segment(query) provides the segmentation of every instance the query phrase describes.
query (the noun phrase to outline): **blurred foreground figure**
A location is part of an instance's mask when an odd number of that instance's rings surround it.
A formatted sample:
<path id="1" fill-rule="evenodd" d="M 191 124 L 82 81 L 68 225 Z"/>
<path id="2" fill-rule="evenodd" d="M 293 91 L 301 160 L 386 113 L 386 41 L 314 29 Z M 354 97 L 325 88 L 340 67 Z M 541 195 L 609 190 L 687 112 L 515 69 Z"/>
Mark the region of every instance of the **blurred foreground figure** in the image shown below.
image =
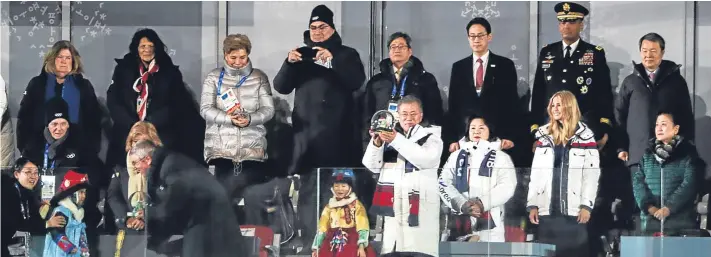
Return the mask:
<path id="1" fill-rule="evenodd" d="M 187 156 L 176 152 L 172 152 L 157 146 L 151 141 L 146 140 L 136 143 L 129 153 L 129 157 L 135 168 L 143 172 L 147 172 L 148 202 L 145 211 L 146 228 L 149 235 L 148 242 L 148 249 L 161 253 L 167 250 L 165 244 L 172 235 L 184 234 L 181 256 L 224 257 L 232 256 L 245 250 L 243 246 L 241 234 L 234 213 L 230 211 L 230 203 L 225 190 L 215 178 L 211 176 L 205 167 Z"/>

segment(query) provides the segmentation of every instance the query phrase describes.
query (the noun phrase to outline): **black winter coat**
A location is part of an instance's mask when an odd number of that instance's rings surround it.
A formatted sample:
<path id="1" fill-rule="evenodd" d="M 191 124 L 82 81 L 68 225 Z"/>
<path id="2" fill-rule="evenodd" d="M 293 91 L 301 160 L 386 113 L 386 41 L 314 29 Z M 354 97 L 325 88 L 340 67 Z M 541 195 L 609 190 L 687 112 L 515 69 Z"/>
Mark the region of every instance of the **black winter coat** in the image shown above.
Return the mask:
<path id="1" fill-rule="evenodd" d="M 100 222 L 102 214 L 99 211 L 96 205 L 100 198 L 99 189 L 108 185 L 107 174 L 109 173 L 103 171 L 103 164 L 96 154 L 87 146 L 85 141 L 81 141 L 82 137 L 78 129 L 74 129 L 75 125 L 71 123 L 68 133 L 67 139 L 57 148 L 55 158 L 46 160 L 49 168 L 54 163 L 53 175 L 55 176 L 55 194 L 59 189 L 58 185 L 60 185 L 66 173 L 71 170 L 88 175 L 90 185 L 93 185 L 87 189 L 87 196 L 84 207 L 85 211 L 85 221 L 88 227 L 94 228 Z M 29 143 L 27 149 L 21 154 L 35 162 L 42 173 L 45 157 L 45 151 L 47 143 L 43 136 L 41 139 L 36 139 Z M 38 183 L 35 189 L 37 195 L 40 195 L 42 186 Z"/>
<path id="2" fill-rule="evenodd" d="M 289 174 L 311 172 L 313 168 L 322 167 L 339 167 L 356 165 L 363 152 L 355 151 L 358 141 L 355 130 L 356 122 L 354 118 L 357 112 L 354 108 L 353 93 L 363 85 L 365 78 L 364 68 L 358 53 L 355 49 L 343 45 L 339 35 L 335 32 L 326 42 L 316 43 L 310 41 L 309 32 L 304 31 L 304 41 L 309 47 L 320 46 L 329 50 L 333 54 L 332 68 L 327 68 L 308 60 L 292 63 L 285 60 L 274 80 L 274 89 L 281 94 L 288 94 L 295 91 L 292 121 L 294 132 L 293 155 L 289 169 Z"/>
<path id="3" fill-rule="evenodd" d="M 156 58 L 159 70 L 148 78 L 149 92 L 146 121 L 150 122 L 155 126 L 164 146 L 172 150 L 180 152 L 199 162 L 203 161 L 205 122 L 200 115 L 195 101 L 183 81 L 182 74 L 177 65 L 176 67 L 168 57 Z M 112 83 L 107 90 L 107 104 L 113 123 L 107 160 L 108 167 L 112 167 L 117 164 L 122 165 L 125 161 L 125 145 L 128 134 L 131 128 L 139 119 L 136 109 L 138 93 L 133 88 L 133 84 L 139 77 L 139 58 L 129 53 L 121 59 L 116 59 L 117 64 L 113 72 Z"/>
<path id="4" fill-rule="evenodd" d="M 17 147 L 20 152 L 24 152 L 29 143 L 37 138 L 43 139 L 43 131 L 49 122 L 45 120 L 46 115 L 45 94 L 47 77 L 47 73 L 42 70 L 40 74 L 30 80 L 20 103 L 20 107 L 18 113 L 17 132 Z M 79 119 L 80 123 L 75 125 L 75 129 L 79 130 L 84 137 L 87 146 L 94 152 L 98 153 L 101 146 L 102 133 L 101 123 L 103 115 L 92 84 L 80 74 L 75 74 L 76 85 L 80 93 L 80 102 L 81 110 Z M 58 91 L 62 89 L 57 87 Z"/>
<path id="5" fill-rule="evenodd" d="M 369 132 L 371 118 L 375 112 L 382 110 L 387 110 L 392 94 L 393 86 L 397 87 L 394 101 L 400 100 L 402 82 L 406 77 L 404 95 L 412 95 L 421 100 L 423 111 L 423 122 L 430 125 L 436 125 L 441 126 L 443 121 L 443 112 L 442 100 L 436 79 L 433 75 L 425 70 L 421 61 L 413 55 L 400 74 L 401 81 L 397 83 L 391 60 L 388 58 L 379 63 L 381 73 L 372 77 L 366 85 L 363 116 L 363 124 L 366 127 L 361 128 L 363 138 L 364 150 L 370 140 L 370 136 Z"/>
<path id="6" fill-rule="evenodd" d="M 657 114 L 661 111 L 672 112 L 676 124 L 680 125 L 680 135 L 693 142 L 695 127 L 690 95 L 686 82 L 679 70 L 680 66 L 671 61 L 663 60 L 655 79 L 656 83 L 651 83 L 645 69 L 642 64 L 634 64 L 634 72 L 624 79 L 615 102 L 615 115 L 618 126 L 617 152 L 628 151 L 629 155 L 628 165 L 638 164 L 647 149 L 649 139 L 654 138 L 654 130 Z"/>
<path id="7" fill-rule="evenodd" d="M 42 236 L 46 233 L 44 220 L 40 217 L 39 212 L 40 199 L 38 195 L 30 190 L 23 188 L 11 174 L 3 173 L 2 175 L 2 225 L 1 252 L 2 256 L 10 256 L 8 248 L 16 231 L 22 231 L 29 232 L 35 236 Z M 23 202 L 27 209 L 28 219 L 23 218 L 22 207 Z"/>
<path id="8" fill-rule="evenodd" d="M 158 252 L 162 252 L 161 246 L 174 234 L 184 234 L 182 256 L 228 257 L 246 250 L 235 214 L 231 210 L 231 204 L 226 192 L 214 176 L 209 173 L 206 167 L 180 153 L 170 151 L 163 148 L 157 148 L 153 153 L 151 166 L 147 175 L 148 185 L 148 192 L 151 202 L 146 210 L 147 232 L 149 234 L 148 247 Z"/>

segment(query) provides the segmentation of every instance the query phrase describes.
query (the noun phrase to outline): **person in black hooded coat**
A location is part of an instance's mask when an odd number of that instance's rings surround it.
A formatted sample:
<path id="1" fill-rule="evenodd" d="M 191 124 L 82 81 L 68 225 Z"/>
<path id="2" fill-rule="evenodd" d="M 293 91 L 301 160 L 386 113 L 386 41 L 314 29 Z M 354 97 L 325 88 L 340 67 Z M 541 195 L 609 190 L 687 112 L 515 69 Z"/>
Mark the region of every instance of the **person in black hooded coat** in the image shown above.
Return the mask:
<path id="1" fill-rule="evenodd" d="M 107 91 L 107 105 L 114 123 L 110 138 L 110 144 L 107 156 L 107 167 L 125 164 L 125 141 L 132 126 L 140 120 L 148 121 L 154 124 L 162 141 L 167 148 L 180 152 L 199 162 L 203 161 L 205 122 L 200 115 L 196 102 L 184 83 L 182 74 L 166 52 L 166 47 L 155 31 L 148 29 L 142 29 L 135 33 L 129 47 L 129 52 L 121 59 L 116 59 L 116 64 L 112 78 L 112 82 Z M 139 113 L 137 104 L 143 92 L 147 92 L 145 99 L 140 101 L 146 105 L 145 112 Z M 145 73 L 145 83 L 141 76 Z"/>
<path id="2" fill-rule="evenodd" d="M 302 186 L 299 199 L 299 215 L 305 226 L 303 236 L 309 245 L 315 234 L 317 216 L 315 196 L 320 195 L 322 202 L 326 202 L 330 197 L 325 180 L 330 176 L 322 176 L 323 192 L 316 192 L 316 167 L 350 167 L 359 164 L 361 156 L 355 124 L 358 119 L 353 98 L 353 92 L 359 89 L 365 81 L 364 69 L 358 51 L 344 45 L 333 24 L 333 12 L 324 5 L 315 6 L 309 19 L 309 30 L 304 32 L 304 41 L 306 47 L 291 50 L 273 82 L 275 90 L 283 95 L 295 91 L 292 119 L 294 133 L 293 154 L 288 170 L 290 174 L 301 174 Z"/>

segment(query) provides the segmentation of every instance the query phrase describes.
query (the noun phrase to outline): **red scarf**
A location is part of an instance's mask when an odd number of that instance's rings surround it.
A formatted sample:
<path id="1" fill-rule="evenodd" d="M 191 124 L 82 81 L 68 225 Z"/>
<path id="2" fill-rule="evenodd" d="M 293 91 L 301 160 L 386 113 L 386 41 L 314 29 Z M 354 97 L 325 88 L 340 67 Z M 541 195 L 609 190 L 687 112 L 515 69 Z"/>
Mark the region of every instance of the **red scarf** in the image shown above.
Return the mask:
<path id="1" fill-rule="evenodd" d="M 148 77 L 159 70 L 159 67 L 155 61 L 154 58 L 149 65 L 148 70 L 146 72 L 143 63 L 139 63 L 139 71 L 140 77 L 134 82 L 133 87 L 134 90 L 139 93 L 137 101 L 137 111 L 140 121 L 143 121 L 145 119 L 147 107 L 147 101 L 149 93 L 147 81 Z"/>

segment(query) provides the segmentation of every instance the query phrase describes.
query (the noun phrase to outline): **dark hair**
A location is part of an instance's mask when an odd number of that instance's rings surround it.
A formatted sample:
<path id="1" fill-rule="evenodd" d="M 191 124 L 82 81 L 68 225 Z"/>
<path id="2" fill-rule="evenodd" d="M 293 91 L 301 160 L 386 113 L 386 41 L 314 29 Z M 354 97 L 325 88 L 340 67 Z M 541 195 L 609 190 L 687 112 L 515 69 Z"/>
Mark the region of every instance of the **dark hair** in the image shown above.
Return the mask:
<path id="1" fill-rule="evenodd" d="M 14 172 L 18 172 L 21 171 L 24 166 L 28 163 L 32 163 L 36 165 L 35 163 L 28 158 L 23 156 L 22 156 L 16 160 L 13 167 L 12 171 Z"/>
<path id="2" fill-rule="evenodd" d="M 411 49 L 411 45 L 412 39 L 407 33 L 401 32 L 398 31 L 390 35 L 388 40 L 387 42 L 388 46 L 386 47 L 390 48 L 390 44 L 395 40 L 399 38 L 403 38 L 406 42 L 407 47 Z"/>
<path id="3" fill-rule="evenodd" d="M 496 141 L 498 138 L 495 133 L 495 126 L 482 116 L 481 116 L 474 114 L 467 119 L 467 122 L 465 128 L 465 141 L 471 141 L 469 137 L 469 132 L 471 123 L 476 119 L 480 119 L 484 121 L 484 124 L 488 127 L 489 131 L 489 136 L 488 141 L 491 142 Z"/>
<path id="4" fill-rule="evenodd" d="M 131 42 L 129 46 L 129 53 L 134 56 L 138 57 L 138 49 L 140 42 L 141 38 L 146 38 L 154 44 L 154 50 L 156 61 L 169 61 L 172 65 L 172 61 L 168 55 L 166 51 L 167 47 L 154 30 L 148 28 L 144 28 L 138 30 L 133 36 Z"/>
<path id="5" fill-rule="evenodd" d="M 672 112 L 665 110 L 661 110 L 663 111 L 659 111 L 656 116 L 657 117 L 664 115 L 670 116 L 669 117 L 673 123 L 673 124 L 678 125 L 678 124 L 675 120 L 674 114 Z"/>
<path id="6" fill-rule="evenodd" d="M 665 49 L 665 41 L 662 36 L 656 33 L 652 32 L 650 33 L 649 33 L 640 38 L 639 43 L 639 48 L 641 51 L 642 42 L 646 40 L 648 41 L 655 42 L 659 44 L 662 51 L 666 50 Z"/>
<path id="7" fill-rule="evenodd" d="M 483 26 L 488 34 L 491 34 L 492 31 L 490 23 L 485 18 L 481 17 L 475 17 L 477 18 L 473 18 L 467 25 L 466 28 L 466 32 L 468 35 L 470 27 L 477 24 Z"/>
<path id="8" fill-rule="evenodd" d="M 424 112 L 422 101 L 420 99 L 413 95 L 406 95 L 399 100 L 397 104 L 398 108 L 403 104 L 407 104 L 416 103 L 418 106 L 421 112 Z"/>

